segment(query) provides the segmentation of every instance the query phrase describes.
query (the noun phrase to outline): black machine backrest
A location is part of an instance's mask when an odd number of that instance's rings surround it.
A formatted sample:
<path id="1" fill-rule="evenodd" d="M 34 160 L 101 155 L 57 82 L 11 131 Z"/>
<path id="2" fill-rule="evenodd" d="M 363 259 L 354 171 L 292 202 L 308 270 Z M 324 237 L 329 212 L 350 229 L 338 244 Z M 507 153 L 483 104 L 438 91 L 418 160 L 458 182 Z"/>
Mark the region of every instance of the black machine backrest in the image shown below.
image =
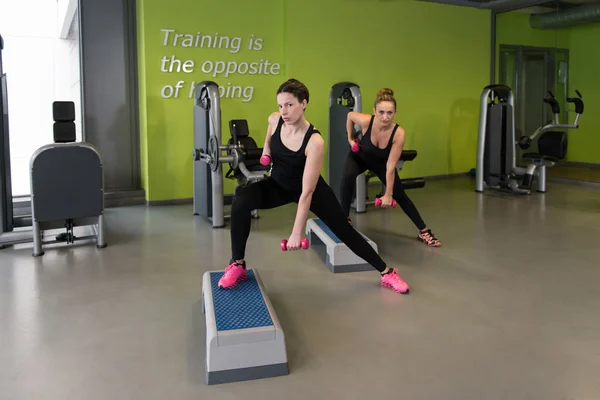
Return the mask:
<path id="1" fill-rule="evenodd" d="M 229 143 L 235 144 L 239 144 L 243 146 L 245 150 L 258 149 L 257 144 L 253 138 L 249 136 L 249 130 L 247 120 L 230 120 L 229 125 L 232 138 Z M 258 152 L 251 152 L 254 154 L 249 154 L 246 156 L 245 163 L 247 167 L 253 166 L 259 163 L 260 155 L 257 157 L 252 156 Z"/>
<path id="2" fill-rule="evenodd" d="M 235 138 L 248 137 L 249 135 L 249 130 L 247 120 L 241 119 L 243 120 L 230 120 L 229 123 L 230 130 L 232 138 L 237 139 Z"/>
<path id="3" fill-rule="evenodd" d="M 549 131 L 542 134 L 538 140 L 538 152 L 539 154 L 556 158 L 560 160 L 564 159 L 566 157 L 567 149 L 567 144 L 568 144 L 566 132 L 562 131 Z"/>
<path id="4" fill-rule="evenodd" d="M 104 205 L 103 200 L 103 174 L 102 161 L 96 149 L 87 144 L 72 143 L 59 145 L 53 144 L 42 147 L 35 152 L 31 161 L 32 206 L 34 214 L 36 220 L 41 222 L 90 217 L 98 216 L 102 213 Z"/>
<path id="5" fill-rule="evenodd" d="M 76 128 L 74 123 L 75 117 L 75 106 L 73 102 L 69 101 L 55 101 L 53 104 L 53 117 L 55 122 L 53 127 L 54 133 L 54 143 L 70 143 L 76 141 Z"/>

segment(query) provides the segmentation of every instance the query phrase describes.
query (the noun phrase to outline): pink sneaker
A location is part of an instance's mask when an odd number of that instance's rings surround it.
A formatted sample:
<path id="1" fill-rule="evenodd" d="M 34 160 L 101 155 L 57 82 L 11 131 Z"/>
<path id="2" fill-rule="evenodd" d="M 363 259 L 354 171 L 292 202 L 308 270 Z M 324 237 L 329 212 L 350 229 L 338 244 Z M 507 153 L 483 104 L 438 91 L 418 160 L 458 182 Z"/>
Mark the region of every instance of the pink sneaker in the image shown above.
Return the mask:
<path id="1" fill-rule="evenodd" d="M 242 264 L 233 261 L 225 270 L 225 271 L 218 283 L 219 288 L 231 288 L 237 285 L 237 283 L 243 280 L 247 279 L 247 273 Z"/>
<path id="2" fill-rule="evenodd" d="M 410 289 L 408 285 L 397 273 L 397 269 L 393 269 L 393 271 L 381 277 L 381 282 L 382 286 L 387 287 L 393 290 L 398 293 L 405 294 L 409 293 Z"/>

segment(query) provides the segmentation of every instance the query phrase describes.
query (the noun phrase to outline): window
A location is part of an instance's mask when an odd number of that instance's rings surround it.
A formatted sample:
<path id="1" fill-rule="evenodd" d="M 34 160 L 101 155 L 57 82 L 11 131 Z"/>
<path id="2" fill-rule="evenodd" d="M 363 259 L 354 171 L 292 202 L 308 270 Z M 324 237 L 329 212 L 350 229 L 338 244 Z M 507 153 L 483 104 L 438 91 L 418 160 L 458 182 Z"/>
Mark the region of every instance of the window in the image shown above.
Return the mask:
<path id="1" fill-rule="evenodd" d="M 2 52 L 3 68 L 7 81 L 12 187 L 13 197 L 30 195 L 29 160 L 37 148 L 53 142 L 53 128 L 52 105 L 54 101 L 74 101 L 76 112 L 77 140 L 81 140 L 81 102 L 79 36 L 77 6 L 77 0 L 30 0 L 3 2 L 0 17 L 0 32 L 4 39 L 4 48 Z"/>

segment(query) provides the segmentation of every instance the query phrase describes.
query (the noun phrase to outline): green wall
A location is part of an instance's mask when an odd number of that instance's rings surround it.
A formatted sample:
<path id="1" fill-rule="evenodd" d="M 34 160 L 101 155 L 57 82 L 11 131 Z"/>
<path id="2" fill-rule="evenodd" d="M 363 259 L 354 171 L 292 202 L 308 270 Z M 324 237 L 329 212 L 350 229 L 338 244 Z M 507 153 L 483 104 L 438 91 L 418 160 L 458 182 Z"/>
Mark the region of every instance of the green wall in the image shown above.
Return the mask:
<path id="1" fill-rule="evenodd" d="M 139 0 L 138 7 L 142 162 L 144 187 L 149 201 L 192 198 L 193 99 L 189 97 L 191 83 L 211 79 L 220 84 L 254 88 L 252 100 L 247 102 L 239 98 L 221 98 L 223 141 L 229 139 L 228 120 L 247 119 L 253 136 L 261 147 L 265 137 L 268 114 L 277 110 L 275 92 L 280 83 L 293 76 L 307 83 L 311 97 L 306 117 L 328 138 L 328 99 L 331 86 L 340 81 L 353 81 L 361 87 L 364 111 L 371 112 L 375 95 L 381 87 L 390 87 L 395 91 L 398 104 L 397 120 L 407 131 L 406 149 L 417 149 L 418 158 L 404 167 L 403 177 L 437 175 L 465 172 L 474 167 L 479 109 L 478 99 L 482 88 L 489 83 L 489 11 L 419 2 L 389 2 L 334 0 L 324 1 L 309 0 L 291 3 L 286 0 L 264 0 L 259 3 L 237 0 L 206 1 L 172 0 L 167 7 L 162 0 Z M 233 53 L 223 48 L 191 48 L 163 46 L 164 35 L 160 29 L 174 29 L 180 33 L 241 36 L 241 50 Z M 275 75 L 249 75 L 213 76 L 201 72 L 202 63 L 206 61 L 258 62 L 264 60 L 282 65 Z M 195 61 L 194 72 L 161 72 L 162 56 Z M 184 82 L 178 98 L 161 98 L 161 90 L 166 85 L 175 85 L 179 80 Z M 261 50 L 248 50 L 250 36 L 263 39 Z M 226 192 L 233 192 L 234 183 L 226 179 Z M 326 177 L 326 163 L 322 173 Z"/>
<path id="2" fill-rule="evenodd" d="M 569 36 L 570 40 L 570 72 L 569 76 L 570 94 L 575 95 L 574 90 L 578 88 L 583 96 L 585 104 L 584 114 L 580 117 L 580 129 L 570 131 L 569 140 L 568 161 L 594 163 L 600 163 L 600 112 L 600 99 L 598 95 L 600 91 L 600 53 L 598 45 L 600 38 L 600 24 L 590 24 L 570 28 Z M 575 115 L 574 107 L 571 113 L 571 123 Z"/>
<path id="3" fill-rule="evenodd" d="M 600 90 L 600 75 L 597 71 L 600 67 L 600 53 L 597 46 L 597 42 L 600 38 L 600 24 L 590 24 L 555 30 L 551 29 L 532 29 L 529 25 L 529 14 L 516 12 L 497 15 L 497 59 L 496 65 L 497 77 L 499 72 L 499 48 L 501 44 L 534 46 L 541 47 L 555 47 L 569 49 L 569 95 L 575 96 L 575 89 L 579 89 L 584 97 L 585 109 L 580 121 L 580 128 L 576 130 L 571 129 L 569 136 L 569 147 L 567 157 L 568 161 L 575 162 L 600 163 L 600 114 L 594 111 L 600 107 L 600 101 L 596 95 Z M 575 116 L 574 108 L 571 104 L 569 111 L 570 120 L 571 124 Z"/>
<path id="4" fill-rule="evenodd" d="M 569 38 L 562 31 L 552 30 L 532 29 L 529 25 L 529 14 L 520 12 L 510 12 L 497 15 L 496 22 L 496 40 L 497 44 L 509 44 L 545 47 L 550 47 L 569 48 Z"/>
<path id="5" fill-rule="evenodd" d="M 551 30 L 532 29 L 529 25 L 529 14 L 516 11 L 514 12 L 501 13 L 496 16 L 496 79 L 499 79 L 500 67 L 500 45 L 517 45 L 537 47 L 558 48 L 569 49 L 569 35 L 562 32 Z"/>

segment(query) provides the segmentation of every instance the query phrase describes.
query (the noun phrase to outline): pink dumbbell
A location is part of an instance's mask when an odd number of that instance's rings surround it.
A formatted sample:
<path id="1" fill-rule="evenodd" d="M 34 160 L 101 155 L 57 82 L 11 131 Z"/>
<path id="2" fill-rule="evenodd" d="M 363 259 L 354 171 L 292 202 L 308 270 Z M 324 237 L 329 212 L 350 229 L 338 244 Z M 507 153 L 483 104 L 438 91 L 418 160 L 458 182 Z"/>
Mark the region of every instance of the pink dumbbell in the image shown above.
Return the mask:
<path id="1" fill-rule="evenodd" d="M 268 166 L 271 162 L 271 156 L 266 154 L 265 154 L 261 156 L 260 160 L 260 164 L 261 164 L 264 166 Z"/>
<path id="2" fill-rule="evenodd" d="M 382 201 L 380 197 L 377 197 L 375 200 L 375 205 L 376 207 L 380 207 L 382 203 Z M 397 204 L 396 200 L 392 200 L 392 208 L 396 208 Z"/>
<path id="3" fill-rule="evenodd" d="M 351 149 L 352 149 L 353 152 L 358 152 L 360 148 L 360 139 L 356 139 L 352 145 Z"/>
<path id="4" fill-rule="evenodd" d="M 307 238 L 303 238 L 301 242 L 301 247 L 306 250 L 309 246 L 309 242 Z M 283 251 L 287 251 L 287 241 L 286 239 L 282 239 L 280 244 L 282 252 Z"/>

